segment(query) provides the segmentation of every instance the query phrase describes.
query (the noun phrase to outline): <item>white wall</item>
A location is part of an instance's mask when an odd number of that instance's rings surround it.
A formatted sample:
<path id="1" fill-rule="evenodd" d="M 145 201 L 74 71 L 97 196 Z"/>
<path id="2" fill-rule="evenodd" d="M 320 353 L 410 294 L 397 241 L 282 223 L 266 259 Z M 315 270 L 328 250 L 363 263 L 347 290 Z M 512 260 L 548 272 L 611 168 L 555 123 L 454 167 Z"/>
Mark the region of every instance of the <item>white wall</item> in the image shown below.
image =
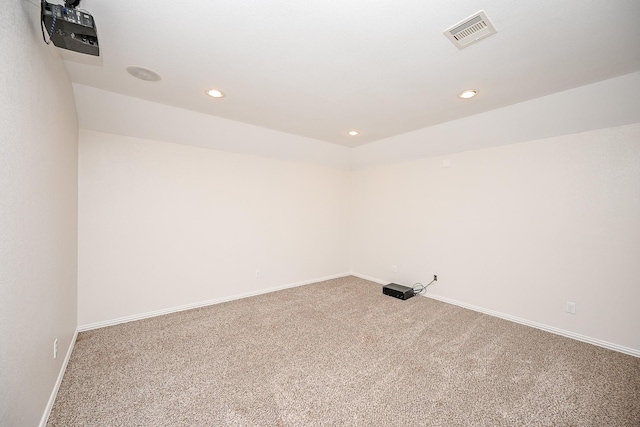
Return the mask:
<path id="1" fill-rule="evenodd" d="M 36 426 L 43 416 L 76 328 L 77 255 L 77 121 L 71 86 L 56 48 L 44 44 L 39 27 L 40 3 L 20 1 L 3 4 L 0 31 L 0 338 L 0 424 L 7 426 Z M 58 358 L 53 360 L 53 342 L 57 337 L 59 344 Z"/>
<path id="2" fill-rule="evenodd" d="M 227 119 L 102 90 L 79 84 L 73 84 L 78 111 L 80 126 L 83 129 L 136 137 L 140 138 L 209 148 L 217 150 L 312 164 L 340 169 L 349 169 L 351 149 L 346 147 Z"/>
<path id="3" fill-rule="evenodd" d="M 78 84 L 73 84 L 79 117 L 80 127 L 84 129 L 130 136 L 153 140 L 198 146 L 219 150 L 319 165 L 340 169 L 363 168 L 461 152 L 640 122 L 640 71 L 520 103 L 373 142 L 354 149 L 217 117 L 110 92 Z"/>
<path id="4" fill-rule="evenodd" d="M 373 142 L 357 148 L 352 152 L 352 164 L 354 168 L 361 168 L 414 160 L 418 158 L 439 156 L 491 147 L 523 142 L 640 122 L 640 71 L 625 75 L 486 112 Z"/>
<path id="5" fill-rule="evenodd" d="M 352 271 L 365 276 L 411 285 L 418 281 L 426 283 L 437 273 L 439 280 L 428 292 L 450 299 L 640 351 L 640 221 L 640 124 L 634 124 L 391 165 L 374 167 L 354 172 L 352 192 Z M 565 301 L 574 301 L 577 305 L 576 315 L 565 314 Z M 441 167 L 445 158 L 450 160 L 451 167 Z M 398 273 L 392 273 L 392 265 L 397 265 Z"/>
<path id="6" fill-rule="evenodd" d="M 79 156 L 79 325 L 83 326 L 170 308 L 348 272 L 349 268 L 349 172 L 299 163 L 264 158 L 86 130 L 81 130 Z M 261 270 L 261 278 L 255 278 L 255 270 Z"/>

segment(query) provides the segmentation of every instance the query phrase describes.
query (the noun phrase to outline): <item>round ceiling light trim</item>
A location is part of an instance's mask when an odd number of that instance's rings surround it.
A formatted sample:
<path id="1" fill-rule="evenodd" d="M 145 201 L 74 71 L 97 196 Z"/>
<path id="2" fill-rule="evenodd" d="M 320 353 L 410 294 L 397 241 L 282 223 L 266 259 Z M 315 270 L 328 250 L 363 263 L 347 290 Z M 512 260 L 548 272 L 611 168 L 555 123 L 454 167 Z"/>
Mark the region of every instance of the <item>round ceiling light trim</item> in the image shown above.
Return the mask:
<path id="1" fill-rule="evenodd" d="M 207 95 L 214 98 L 222 98 L 225 96 L 224 93 L 219 90 L 215 89 L 210 89 L 206 91 Z"/>
<path id="2" fill-rule="evenodd" d="M 348 132 L 348 135 L 352 136 L 356 136 L 360 134 L 360 132 L 355 130 L 352 130 Z"/>
<path id="3" fill-rule="evenodd" d="M 480 92 L 477 90 L 471 89 L 460 92 L 458 95 L 459 98 L 464 99 L 469 99 L 475 97 Z"/>
<path id="4" fill-rule="evenodd" d="M 156 82 L 161 80 L 161 76 L 157 73 L 149 69 L 143 67 L 135 66 L 130 66 L 125 69 L 132 76 L 142 80 L 152 82 Z"/>

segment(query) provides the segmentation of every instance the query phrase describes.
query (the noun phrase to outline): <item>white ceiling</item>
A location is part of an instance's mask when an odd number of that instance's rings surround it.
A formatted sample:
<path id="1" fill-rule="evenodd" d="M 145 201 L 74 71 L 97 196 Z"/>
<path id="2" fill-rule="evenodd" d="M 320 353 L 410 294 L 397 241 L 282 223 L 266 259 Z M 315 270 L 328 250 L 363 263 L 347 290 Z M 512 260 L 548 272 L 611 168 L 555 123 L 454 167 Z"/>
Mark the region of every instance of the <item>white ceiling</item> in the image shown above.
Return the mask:
<path id="1" fill-rule="evenodd" d="M 101 53 L 100 58 L 64 51 L 63 58 L 73 82 L 109 91 L 350 147 L 363 144 L 640 70 L 640 0 L 483 0 L 317 0 L 295 1 L 273 0 L 194 0 L 187 2 L 160 0 L 82 0 L 79 7 L 92 13 L 97 24 Z M 482 9 L 497 28 L 497 34 L 459 51 L 443 34 L 444 30 Z M 133 64 L 159 72 L 163 80 L 153 83 L 135 79 L 124 70 Z M 461 100 L 455 95 L 468 87 L 481 91 L 473 100 Z M 226 98 L 215 100 L 205 95 L 205 90 L 214 87 L 224 91 Z M 353 128 L 362 132 L 356 138 L 345 134 Z"/>

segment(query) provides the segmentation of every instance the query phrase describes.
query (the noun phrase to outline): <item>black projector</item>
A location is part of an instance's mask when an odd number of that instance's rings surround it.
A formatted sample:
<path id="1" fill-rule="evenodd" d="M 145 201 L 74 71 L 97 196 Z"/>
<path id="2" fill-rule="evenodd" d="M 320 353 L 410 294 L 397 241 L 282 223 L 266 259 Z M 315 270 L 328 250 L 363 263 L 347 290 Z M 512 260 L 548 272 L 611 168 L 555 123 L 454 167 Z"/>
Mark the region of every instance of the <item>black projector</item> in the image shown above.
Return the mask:
<path id="1" fill-rule="evenodd" d="M 393 283 L 383 286 L 383 294 L 391 296 L 399 299 L 404 300 L 408 299 L 414 296 L 413 288 Z"/>
<path id="2" fill-rule="evenodd" d="M 41 5 L 41 17 L 43 28 L 43 33 L 46 32 L 50 39 L 56 47 L 91 55 L 99 56 L 99 50 L 98 39 L 94 20 L 90 14 L 84 11 L 77 10 L 75 7 L 80 0 L 71 1 L 67 0 L 64 5 L 52 4 L 42 0 Z"/>

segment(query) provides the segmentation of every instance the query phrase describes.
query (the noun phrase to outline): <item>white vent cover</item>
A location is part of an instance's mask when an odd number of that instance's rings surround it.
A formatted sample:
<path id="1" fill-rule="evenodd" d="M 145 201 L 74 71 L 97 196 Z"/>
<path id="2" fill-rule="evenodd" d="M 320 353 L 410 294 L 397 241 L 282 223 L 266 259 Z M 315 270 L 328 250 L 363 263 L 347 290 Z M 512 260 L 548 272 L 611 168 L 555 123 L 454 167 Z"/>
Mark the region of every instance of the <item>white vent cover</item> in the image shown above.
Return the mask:
<path id="1" fill-rule="evenodd" d="M 484 11 L 479 11 L 479 12 L 447 29 L 444 33 L 460 50 L 478 41 L 496 33 L 496 29 L 489 20 Z"/>

